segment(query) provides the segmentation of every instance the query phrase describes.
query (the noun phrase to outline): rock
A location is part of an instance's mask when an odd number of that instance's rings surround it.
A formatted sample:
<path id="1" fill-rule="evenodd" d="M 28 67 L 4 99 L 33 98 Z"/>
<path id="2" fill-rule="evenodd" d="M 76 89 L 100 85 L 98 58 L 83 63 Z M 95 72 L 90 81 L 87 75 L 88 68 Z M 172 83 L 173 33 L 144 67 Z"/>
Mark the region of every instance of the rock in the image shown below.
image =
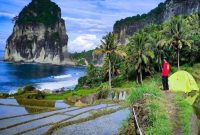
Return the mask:
<path id="1" fill-rule="evenodd" d="M 144 26 L 154 23 L 155 24 L 159 24 L 165 21 L 171 17 L 171 16 L 178 15 L 188 15 L 192 13 L 199 12 L 200 10 L 200 1 L 198 0 L 166 0 L 166 2 L 159 4 L 159 6 L 151 11 L 147 14 L 130 17 L 120 20 L 116 22 L 113 29 L 114 33 L 118 35 L 118 39 L 119 43 L 124 44 L 126 44 L 128 41 L 128 37 L 132 35 L 138 30 L 142 28 L 144 28 Z M 131 18 L 134 21 L 130 21 Z"/>
<path id="2" fill-rule="evenodd" d="M 114 96 L 113 97 L 114 92 L 110 91 L 108 94 L 107 99 L 109 100 L 113 100 Z"/>
<path id="3" fill-rule="evenodd" d="M 82 97 L 80 100 L 82 103 L 88 104 L 92 104 L 96 101 L 97 97 L 97 95 L 96 94 L 92 94 L 92 95 Z"/>
<path id="4" fill-rule="evenodd" d="M 82 100 L 77 100 L 79 101 L 75 103 L 75 106 L 79 107 L 83 107 L 88 105 L 82 102 L 80 101 Z"/>
<path id="5" fill-rule="evenodd" d="M 119 96 L 119 100 L 124 100 L 122 99 L 123 97 L 123 92 L 120 92 Z"/>
<path id="6" fill-rule="evenodd" d="M 60 65 L 63 64 L 74 64 L 69 58 L 68 47 L 67 49 L 68 41 L 68 37 L 66 33 L 65 21 L 61 17 L 61 9 L 55 3 L 50 0 L 31 0 L 33 1 L 23 8 L 23 9 L 15 19 L 15 23 L 12 34 L 10 36 L 7 40 L 6 48 L 5 51 L 4 60 L 8 61 L 17 62 L 26 62 L 47 63 Z"/>
<path id="7" fill-rule="evenodd" d="M 125 100 L 127 95 L 125 90 L 122 98 L 122 100 Z"/>
<path id="8" fill-rule="evenodd" d="M 119 100 L 119 93 L 117 92 L 115 92 L 114 100 Z"/>

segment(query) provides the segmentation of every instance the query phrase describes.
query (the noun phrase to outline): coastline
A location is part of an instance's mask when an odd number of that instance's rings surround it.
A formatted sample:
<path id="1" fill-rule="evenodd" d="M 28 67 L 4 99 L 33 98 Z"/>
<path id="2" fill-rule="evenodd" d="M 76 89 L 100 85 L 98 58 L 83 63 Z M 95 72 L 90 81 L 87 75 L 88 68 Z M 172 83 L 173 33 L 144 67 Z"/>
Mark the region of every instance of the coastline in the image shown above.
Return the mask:
<path id="1" fill-rule="evenodd" d="M 59 65 L 36 63 L 12 62 L 8 61 L 0 60 L 1 65 L 3 68 L 2 73 L 0 74 L 1 78 L 1 84 L 3 84 L 0 89 L 0 93 L 7 93 L 11 94 L 16 93 L 18 88 L 21 88 L 27 85 L 32 85 L 41 91 L 47 90 L 52 91 L 57 91 L 64 88 L 66 90 L 73 90 L 76 86 L 78 83 L 78 79 L 85 74 L 85 68 L 87 67 L 81 66 L 63 65 Z M 22 81 L 21 82 L 19 82 L 23 84 L 18 84 L 18 81 Z M 37 74 L 41 75 L 39 78 Z M 15 87 L 15 85 L 19 85 L 20 86 Z M 27 75 L 28 77 L 31 76 L 27 80 Z M 4 90 L 3 85 L 6 87 Z M 8 77 L 12 77 L 11 79 Z M 33 77 L 32 79 L 31 77 L 32 75 Z M 6 72 L 3 71 L 4 69 Z M 20 79 L 16 78 L 21 78 L 21 80 Z M 23 74 L 20 73 L 23 72 Z M 30 70 L 28 69 L 31 68 Z M 8 83 L 11 82 L 13 83 Z M 12 84 L 15 83 L 14 85 Z"/>

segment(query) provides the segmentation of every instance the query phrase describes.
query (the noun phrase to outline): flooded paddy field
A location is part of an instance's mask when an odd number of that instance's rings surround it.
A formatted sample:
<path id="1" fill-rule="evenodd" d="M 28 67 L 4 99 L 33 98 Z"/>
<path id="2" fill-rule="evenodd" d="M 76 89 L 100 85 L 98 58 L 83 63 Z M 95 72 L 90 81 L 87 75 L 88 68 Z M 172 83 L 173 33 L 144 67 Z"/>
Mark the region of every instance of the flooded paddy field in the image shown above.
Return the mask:
<path id="1" fill-rule="evenodd" d="M 14 98 L 12 99 L 0 99 L 0 134 L 3 135 L 24 134 L 29 135 L 33 135 L 37 134 L 38 135 L 46 133 L 49 130 L 60 124 L 65 123 L 72 123 L 88 117 L 100 111 L 109 110 L 116 110 L 115 112 L 108 115 L 84 122 L 79 122 L 75 124 L 69 124 L 69 126 L 61 127 L 54 131 L 52 134 L 61 134 L 67 130 L 71 134 L 77 128 L 79 128 L 78 132 L 84 134 L 89 134 L 95 132 L 100 132 L 98 131 L 84 130 L 88 128 L 94 125 L 94 126 L 98 126 L 100 123 L 103 132 L 108 134 L 117 133 L 121 125 L 120 122 L 128 117 L 129 109 L 123 109 L 122 111 L 120 106 L 116 104 L 102 104 L 84 107 L 85 108 L 69 106 L 61 100 L 55 101 L 55 105 L 53 110 L 48 111 L 44 112 L 30 113 L 25 106 L 20 105 Z M 36 106 L 32 106 L 33 109 Z M 111 123 L 108 125 L 108 121 Z M 95 125 L 93 124 L 98 123 Z M 92 129 L 95 130 L 95 128 Z"/>

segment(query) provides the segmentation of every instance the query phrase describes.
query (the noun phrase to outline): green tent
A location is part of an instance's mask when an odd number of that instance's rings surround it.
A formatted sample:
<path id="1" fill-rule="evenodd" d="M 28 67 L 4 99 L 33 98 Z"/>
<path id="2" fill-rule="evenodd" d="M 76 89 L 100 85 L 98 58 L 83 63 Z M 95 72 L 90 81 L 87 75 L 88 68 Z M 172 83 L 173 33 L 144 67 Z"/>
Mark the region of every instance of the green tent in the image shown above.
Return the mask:
<path id="1" fill-rule="evenodd" d="M 192 75 L 185 71 L 179 71 L 175 73 L 169 77 L 169 88 L 171 91 L 175 91 L 177 92 L 179 91 L 187 93 L 193 91 L 191 90 L 196 90 L 198 91 L 199 89 L 196 82 L 193 77 Z"/>

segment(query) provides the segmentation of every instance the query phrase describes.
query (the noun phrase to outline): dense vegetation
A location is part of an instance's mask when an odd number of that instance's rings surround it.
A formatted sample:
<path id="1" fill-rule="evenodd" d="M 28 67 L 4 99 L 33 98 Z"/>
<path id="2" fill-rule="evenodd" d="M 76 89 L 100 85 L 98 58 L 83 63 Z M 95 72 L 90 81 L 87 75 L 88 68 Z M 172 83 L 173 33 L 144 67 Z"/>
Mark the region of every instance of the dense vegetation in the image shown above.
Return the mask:
<path id="1" fill-rule="evenodd" d="M 158 25 L 152 24 L 140 30 L 130 37 L 128 45 L 122 46 L 116 46 L 115 43 L 111 37 L 112 37 L 110 32 L 106 37 L 103 38 L 102 46 L 98 49 L 96 49 L 93 53 L 102 53 L 107 55 L 104 61 L 103 67 L 99 68 L 90 65 L 87 71 L 87 76 L 79 79 L 79 86 L 86 86 L 90 87 L 98 85 L 102 82 L 105 82 L 112 79 L 112 84 L 120 83 L 122 81 L 136 80 L 137 82 L 142 84 L 144 77 L 148 76 L 161 71 L 163 57 L 168 57 L 169 61 L 172 66 L 177 66 L 178 68 L 182 65 L 186 64 L 191 66 L 195 63 L 200 63 L 200 53 L 199 55 L 200 47 L 200 26 L 200 14 L 195 13 L 187 17 L 183 16 L 177 16 L 173 17 L 165 23 Z M 126 57 L 119 57 L 119 54 L 124 56 Z M 96 81 L 90 81 L 94 79 Z M 102 79 L 97 79 L 100 77 Z M 92 74 L 89 73 L 92 72 Z"/>
<path id="2" fill-rule="evenodd" d="M 89 51 L 84 51 L 80 53 L 77 53 L 77 52 L 70 55 L 70 58 L 75 61 L 78 63 L 76 64 L 82 65 L 86 65 L 85 61 L 83 60 L 85 59 L 89 62 L 87 63 L 92 63 L 93 58 L 91 57 L 93 57 L 92 54 L 93 51 L 91 50 Z"/>
<path id="3" fill-rule="evenodd" d="M 32 0 L 32 1 L 29 5 L 24 7 L 24 8 L 17 17 L 14 18 L 17 24 L 25 25 L 23 24 L 36 24 L 41 23 L 45 25 L 53 25 L 57 22 L 56 21 L 60 19 L 61 15 L 61 9 L 55 3 L 50 1 L 51 0 Z"/>
<path id="4" fill-rule="evenodd" d="M 159 7 L 157 7 L 149 12 L 150 13 L 139 15 L 139 14 L 135 16 L 124 18 L 126 19 L 122 19 L 118 21 L 116 21 L 115 25 L 114 23 L 114 28 L 121 28 L 123 26 L 129 25 L 139 21 L 143 21 L 148 18 L 153 17 L 157 17 L 165 10 L 166 2 L 165 3 L 161 3 L 157 6 Z"/>

